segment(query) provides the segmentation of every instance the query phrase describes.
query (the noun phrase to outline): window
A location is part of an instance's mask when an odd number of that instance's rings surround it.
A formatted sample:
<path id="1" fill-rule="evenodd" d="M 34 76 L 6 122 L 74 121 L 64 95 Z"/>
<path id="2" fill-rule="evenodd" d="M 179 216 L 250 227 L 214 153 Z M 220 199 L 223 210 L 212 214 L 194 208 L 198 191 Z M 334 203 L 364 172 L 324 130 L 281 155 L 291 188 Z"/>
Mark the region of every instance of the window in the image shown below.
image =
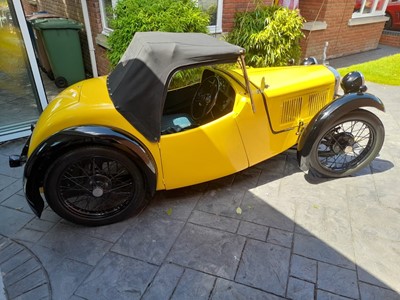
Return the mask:
<path id="1" fill-rule="evenodd" d="M 209 29 L 210 33 L 222 33 L 222 18 L 223 0 L 197 0 L 199 5 L 204 11 L 210 15 L 210 24 Z M 111 26 L 109 25 L 108 20 L 111 16 L 110 9 L 115 7 L 118 1 L 119 0 L 99 0 L 102 25 L 103 29 L 102 34 L 108 35 L 112 30 Z"/>
<path id="2" fill-rule="evenodd" d="M 108 24 L 108 20 L 111 16 L 111 9 L 115 7 L 118 1 L 119 0 L 100 0 L 99 2 L 100 6 L 101 20 L 103 29 L 102 33 L 106 35 L 108 35 L 112 30 L 111 26 Z"/>
<path id="3" fill-rule="evenodd" d="M 389 0 L 356 0 L 356 1 L 353 14 L 353 18 L 365 17 L 378 16 L 383 16 L 385 15 L 385 11 L 388 4 Z"/>
<path id="4" fill-rule="evenodd" d="M 210 33 L 221 33 L 222 31 L 222 16 L 223 4 L 223 0 L 197 0 L 198 2 L 199 7 L 201 7 L 203 11 L 210 15 L 210 25 L 208 28 Z"/>

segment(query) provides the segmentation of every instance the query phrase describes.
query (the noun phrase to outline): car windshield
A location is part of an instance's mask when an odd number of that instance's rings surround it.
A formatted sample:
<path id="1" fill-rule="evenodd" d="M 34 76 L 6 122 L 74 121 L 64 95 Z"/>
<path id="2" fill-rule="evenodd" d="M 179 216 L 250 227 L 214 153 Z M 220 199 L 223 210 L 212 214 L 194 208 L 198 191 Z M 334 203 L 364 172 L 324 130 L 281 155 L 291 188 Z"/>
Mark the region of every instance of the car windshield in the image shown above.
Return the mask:
<path id="1" fill-rule="evenodd" d="M 218 119 L 232 112 L 236 97 L 236 93 L 233 87 L 233 82 L 240 83 L 243 87 L 243 76 L 238 76 L 242 73 L 237 63 L 230 64 L 221 64 L 209 66 L 194 66 L 174 72 L 169 82 L 166 98 L 164 104 L 161 122 L 161 135 L 172 134 L 195 128 Z"/>
<path id="2" fill-rule="evenodd" d="M 172 76 L 169 82 L 168 87 L 168 91 L 181 88 L 187 86 L 196 84 L 201 82 L 204 71 L 213 69 L 223 71 L 233 71 L 243 76 L 243 72 L 239 63 L 240 62 L 235 62 L 237 63 L 221 64 L 214 65 L 208 66 L 202 66 L 183 69 L 177 70 Z"/>

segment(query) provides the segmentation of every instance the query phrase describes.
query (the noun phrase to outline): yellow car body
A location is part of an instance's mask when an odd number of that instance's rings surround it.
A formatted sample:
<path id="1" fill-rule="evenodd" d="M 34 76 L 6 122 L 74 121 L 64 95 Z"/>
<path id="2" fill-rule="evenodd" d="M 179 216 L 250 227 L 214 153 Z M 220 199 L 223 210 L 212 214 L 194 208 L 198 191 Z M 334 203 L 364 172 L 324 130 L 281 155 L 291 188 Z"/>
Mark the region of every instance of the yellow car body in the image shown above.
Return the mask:
<path id="1" fill-rule="evenodd" d="M 222 177 L 242 170 L 278 154 L 297 144 L 300 130 L 314 117 L 317 112 L 334 99 L 335 78 L 332 72 L 323 65 L 308 66 L 249 69 L 250 82 L 261 82 L 262 77 L 266 78 L 269 85 L 262 96 L 254 83 L 251 91 L 255 104 L 255 111 L 253 112 L 250 97 L 244 88 L 226 74 L 237 94 L 232 112 L 212 122 L 187 131 L 162 136 L 159 142 L 150 142 L 116 110 L 109 96 L 106 85 L 107 77 L 105 76 L 80 82 L 66 89 L 50 103 L 37 123 L 30 142 L 28 156 L 51 136 L 67 128 L 85 125 L 98 125 L 118 128 L 138 138 L 150 152 L 157 166 L 157 190 L 172 189 L 191 185 Z M 270 118 L 266 114 L 265 102 L 267 106 Z M 318 86 L 312 83 L 318 81 Z"/>
<path id="2" fill-rule="evenodd" d="M 304 169 L 316 166 L 321 172 L 334 177 L 345 176 L 363 167 L 375 157 L 383 142 L 383 126 L 377 118 L 358 110 L 364 105 L 384 110 L 382 102 L 375 96 L 366 93 L 361 74 L 350 74 L 343 86 L 347 94 L 338 98 L 339 75 L 333 68 L 322 65 L 310 65 L 264 68 L 244 68 L 243 49 L 200 34 L 145 33 L 136 36 L 116 69 L 110 75 L 82 81 L 67 88 L 54 99 L 43 112 L 20 156 L 10 158 L 10 165 L 17 166 L 25 162 L 24 186 L 28 203 L 39 217 L 45 204 L 40 193 L 43 189 L 50 206 L 62 216 L 74 222 L 89 225 L 100 225 L 115 222 L 140 209 L 144 203 L 145 193 L 152 196 L 156 191 L 179 188 L 208 181 L 238 172 L 261 162 L 297 145 L 300 166 Z M 333 167 L 335 161 L 328 161 L 325 157 L 336 159 L 360 147 L 351 129 L 340 130 L 341 124 L 351 122 L 354 118 L 366 124 L 361 130 L 369 132 L 368 143 L 352 155 L 354 163 L 343 162 L 340 167 Z M 198 80 L 170 90 L 168 86 L 178 70 L 202 67 Z M 239 60 L 243 69 L 231 69 L 218 65 Z M 148 50 L 152 43 L 161 47 L 155 55 Z M 160 56 L 165 54 L 166 48 L 171 54 L 161 62 Z M 146 49 L 145 56 L 140 57 L 142 49 Z M 200 53 L 205 53 L 203 60 L 199 59 Z M 324 146 L 329 150 L 319 150 Z"/>

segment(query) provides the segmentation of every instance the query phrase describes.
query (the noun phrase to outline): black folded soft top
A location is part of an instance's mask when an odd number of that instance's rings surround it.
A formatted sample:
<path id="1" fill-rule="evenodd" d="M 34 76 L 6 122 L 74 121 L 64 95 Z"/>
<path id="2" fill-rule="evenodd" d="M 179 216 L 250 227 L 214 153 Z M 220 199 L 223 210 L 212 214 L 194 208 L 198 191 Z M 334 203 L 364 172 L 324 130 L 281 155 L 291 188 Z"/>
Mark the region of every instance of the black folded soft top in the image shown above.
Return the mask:
<path id="1" fill-rule="evenodd" d="M 178 33 L 156 32 L 137 32 L 115 69 L 109 74 L 107 82 L 109 94 L 117 110 L 140 132 L 149 140 L 154 142 L 160 140 L 160 124 L 169 81 L 174 72 L 179 69 L 195 65 L 203 65 L 235 62 L 240 55 L 244 53 L 244 49 L 240 47 L 201 33 Z"/>

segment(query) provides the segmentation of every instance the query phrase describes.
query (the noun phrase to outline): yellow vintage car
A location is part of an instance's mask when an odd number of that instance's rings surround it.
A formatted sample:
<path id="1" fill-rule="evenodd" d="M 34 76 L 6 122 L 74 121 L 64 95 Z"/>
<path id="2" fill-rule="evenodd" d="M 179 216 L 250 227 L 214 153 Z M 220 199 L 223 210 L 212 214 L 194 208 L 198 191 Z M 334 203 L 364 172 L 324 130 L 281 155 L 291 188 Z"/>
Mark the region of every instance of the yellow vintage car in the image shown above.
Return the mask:
<path id="1" fill-rule="evenodd" d="M 322 176 L 337 177 L 347 176 L 365 167 L 376 157 L 382 146 L 384 138 L 384 128 L 377 116 L 359 107 L 374 107 L 383 111 L 384 106 L 380 99 L 366 92 L 363 76 L 358 72 L 349 73 L 341 81 L 338 72 L 331 67 L 309 63 L 299 66 L 264 68 L 246 68 L 244 62 L 244 49 L 201 33 L 170 33 L 149 32 L 136 34 L 116 68 L 107 76 L 82 81 L 67 88 L 52 101 L 41 115 L 20 156 L 10 156 L 10 166 L 19 166 L 26 163 L 24 171 L 24 188 L 27 200 L 39 218 L 44 207 L 43 193 L 50 207 L 62 217 L 76 223 L 87 225 L 103 225 L 119 221 L 140 211 L 156 191 L 174 189 L 208 181 L 241 171 L 293 147 L 297 147 L 300 167 L 304 170 L 311 169 Z M 345 93 L 342 97 L 337 95 L 340 83 Z"/>

